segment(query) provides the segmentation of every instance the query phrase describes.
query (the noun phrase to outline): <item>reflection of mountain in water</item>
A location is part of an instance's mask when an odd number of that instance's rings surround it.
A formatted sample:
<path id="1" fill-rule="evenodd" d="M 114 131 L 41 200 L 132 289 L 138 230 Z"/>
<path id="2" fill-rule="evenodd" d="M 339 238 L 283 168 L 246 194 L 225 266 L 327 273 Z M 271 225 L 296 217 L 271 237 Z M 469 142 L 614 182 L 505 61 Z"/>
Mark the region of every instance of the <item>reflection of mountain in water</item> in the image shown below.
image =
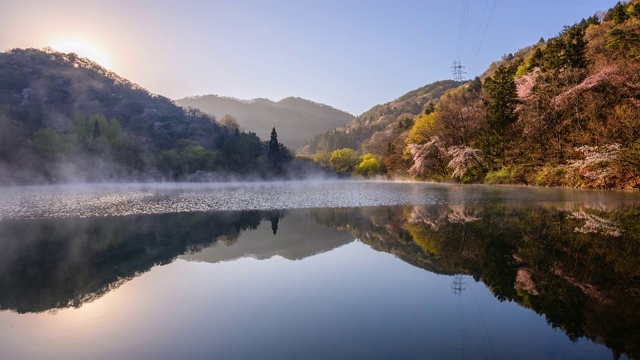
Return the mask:
<path id="1" fill-rule="evenodd" d="M 214 263 L 247 257 L 252 257 L 258 259 L 267 259 L 277 255 L 290 260 L 298 260 L 321 253 L 327 252 L 353 241 L 354 237 L 345 232 L 339 231 L 317 223 L 307 216 L 304 212 L 296 211 L 287 211 L 285 216 L 278 221 L 278 230 L 274 237 L 273 230 L 273 216 L 264 220 L 254 231 L 243 232 L 230 247 L 226 241 L 215 242 L 213 246 L 201 250 L 197 252 L 185 254 L 180 258 L 192 261 L 200 261 Z"/>
<path id="2" fill-rule="evenodd" d="M 148 215 L 138 216 L 73 219 L 20 220 L 0 222 L 0 309 L 9 309 L 19 312 L 39 312 L 57 308 L 78 307 L 84 303 L 96 299 L 125 282 L 157 265 L 166 264 L 187 251 L 203 248 L 213 243 L 222 235 L 233 240 L 242 230 L 255 229 L 268 212 L 250 211 L 240 212 Z"/>
<path id="3" fill-rule="evenodd" d="M 285 217 L 284 211 L 271 211 L 220 212 L 214 213 L 186 213 L 116 217 L 69 219 L 16 220 L 0 221 L 0 309 L 9 309 L 20 313 L 45 311 L 58 308 L 75 307 L 94 300 L 157 265 L 169 264 L 178 256 L 187 253 L 186 259 L 215 262 L 230 260 L 246 256 L 264 259 L 277 255 L 290 259 L 300 259 L 333 249 L 353 240 L 349 235 L 318 224 L 298 212 Z M 273 235 L 277 226 L 277 235 Z"/>
<path id="4" fill-rule="evenodd" d="M 605 344 L 616 353 L 640 358 L 640 255 L 640 208 L 630 205 L 608 208 L 604 205 L 524 206 L 498 204 L 486 205 L 465 205 L 404 206 L 346 209 L 322 209 L 298 211 L 261 211 L 150 215 L 103 218 L 0 221 L 0 308 L 21 312 L 35 312 L 80 305 L 95 299 L 154 266 L 171 262 L 178 256 L 195 261 L 219 262 L 249 256 L 265 260 L 277 255 L 289 259 L 300 259 L 337 248 L 356 238 L 376 250 L 390 253 L 410 264 L 440 274 L 467 274 L 482 282 L 502 301 L 512 301 L 543 315 L 552 327 L 561 329 L 572 339 L 586 337 Z"/>
<path id="5" fill-rule="evenodd" d="M 625 353 L 634 358 L 640 358 L 640 286 L 640 209 L 634 206 L 619 207 L 608 209 L 600 203 L 594 206 L 574 205 L 561 208 L 550 205 L 541 206 L 478 205 L 448 205 L 363 208 L 350 210 L 338 209 L 325 209 L 314 211 L 312 215 L 320 222 L 339 229 L 349 229 L 357 237 L 377 250 L 387 251 L 416 266 L 439 273 L 460 273 L 467 274 L 484 283 L 500 301 L 513 301 L 544 316 L 552 327 L 561 329 L 572 339 L 584 337 L 603 343 L 613 350 L 615 356 Z"/>

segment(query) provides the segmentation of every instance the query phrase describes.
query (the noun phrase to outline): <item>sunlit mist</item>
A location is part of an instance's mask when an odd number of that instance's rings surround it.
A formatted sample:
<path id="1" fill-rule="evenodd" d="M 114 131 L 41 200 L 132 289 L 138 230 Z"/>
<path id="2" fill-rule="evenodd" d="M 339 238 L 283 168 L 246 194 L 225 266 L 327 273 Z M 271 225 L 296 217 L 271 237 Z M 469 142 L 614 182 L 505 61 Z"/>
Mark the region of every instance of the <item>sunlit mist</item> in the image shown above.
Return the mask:
<path id="1" fill-rule="evenodd" d="M 58 51 L 69 53 L 73 52 L 80 56 L 91 60 L 108 69 L 113 69 L 113 65 L 108 55 L 97 45 L 88 40 L 80 38 L 73 38 L 56 41 L 50 47 Z"/>

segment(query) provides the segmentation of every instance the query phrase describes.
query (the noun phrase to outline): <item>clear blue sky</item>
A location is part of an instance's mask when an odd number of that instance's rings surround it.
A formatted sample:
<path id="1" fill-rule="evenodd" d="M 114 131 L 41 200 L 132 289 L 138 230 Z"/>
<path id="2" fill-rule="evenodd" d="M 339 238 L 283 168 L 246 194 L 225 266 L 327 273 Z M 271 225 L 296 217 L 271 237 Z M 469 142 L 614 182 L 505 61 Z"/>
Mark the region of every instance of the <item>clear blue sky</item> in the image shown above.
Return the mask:
<path id="1" fill-rule="evenodd" d="M 0 0 L 0 49 L 50 46 L 59 50 L 73 51 L 105 65 L 120 75 L 156 93 L 175 99 L 186 96 L 212 94 L 248 99 L 262 97 L 277 100 L 289 96 L 297 96 L 328 104 L 357 115 L 377 104 L 392 100 L 411 90 L 435 81 L 452 78 L 450 65 L 458 56 L 466 68 L 468 78 L 481 74 L 491 62 L 506 54 L 557 34 L 562 28 L 615 5 L 616 0 L 420 0 L 272 0 L 194 1 L 181 0 L 147 1 L 88 0 L 62 1 Z"/>

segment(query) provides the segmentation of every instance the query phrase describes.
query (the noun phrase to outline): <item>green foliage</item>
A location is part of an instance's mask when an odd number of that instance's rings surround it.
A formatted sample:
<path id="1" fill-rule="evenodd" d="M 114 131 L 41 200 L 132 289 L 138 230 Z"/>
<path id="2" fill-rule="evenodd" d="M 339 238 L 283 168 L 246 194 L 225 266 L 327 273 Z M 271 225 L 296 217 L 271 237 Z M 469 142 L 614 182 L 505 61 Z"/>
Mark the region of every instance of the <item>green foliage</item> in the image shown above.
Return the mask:
<path id="1" fill-rule="evenodd" d="M 488 172 L 484 180 L 484 184 L 527 184 L 531 183 L 532 176 L 534 176 L 532 167 L 528 164 L 520 164 L 516 165 L 507 165 L 495 171 Z"/>
<path id="2" fill-rule="evenodd" d="M 546 71 L 552 71 L 567 68 L 583 68 L 587 66 L 587 61 L 585 53 L 587 44 L 585 37 L 585 27 L 577 24 L 570 27 L 566 27 L 560 35 L 548 41 L 546 47 L 542 52 L 542 56 L 539 61 L 542 67 Z"/>
<path id="3" fill-rule="evenodd" d="M 630 18 L 628 11 L 627 13 L 627 8 L 628 4 L 625 2 L 619 1 L 613 8 L 609 10 L 605 16 L 604 21 L 613 21 L 616 25 L 624 22 Z"/>
<path id="4" fill-rule="evenodd" d="M 494 171 L 488 173 L 484 180 L 484 183 L 489 184 L 512 184 L 516 182 L 516 167 L 512 165 L 503 167 L 498 170 Z"/>
<path id="5" fill-rule="evenodd" d="M 529 55 L 517 69 L 515 74 L 515 78 L 519 78 L 533 71 L 537 67 L 541 66 L 544 54 L 540 46 L 536 46 L 535 50 Z"/>
<path id="6" fill-rule="evenodd" d="M 328 168 L 330 167 L 330 162 L 331 154 L 326 152 L 321 152 L 323 153 L 319 153 L 314 156 L 314 162 L 318 164 L 323 167 Z"/>
<path id="7" fill-rule="evenodd" d="M 60 135 L 53 130 L 48 128 L 44 128 L 37 131 L 34 135 L 32 146 L 34 153 L 46 161 L 51 161 L 56 160 L 65 153 L 68 148 L 68 145 Z"/>
<path id="8" fill-rule="evenodd" d="M 618 27 L 613 27 L 606 35 L 608 39 L 607 43 L 607 47 L 612 50 L 617 57 L 625 57 L 640 60 L 640 34 L 637 32 L 625 30 Z"/>
<path id="9" fill-rule="evenodd" d="M 435 135 L 436 129 L 436 113 L 432 112 L 431 113 L 422 115 L 417 119 L 415 123 L 411 129 L 407 138 L 407 142 L 411 144 L 422 144 L 427 142 Z"/>
<path id="10" fill-rule="evenodd" d="M 219 156 L 218 151 L 208 150 L 199 145 L 186 142 L 181 142 L 182 146 L 171 150 L 160 152 L 158 159 L 158 167 L 164 172 L 169 172 L 173 178 L 180 178 L 186 175 L 194 173 L 199 170 L 204 171 L 210 171 L 215 170 Z"/>
<path id="11" fill-rule="evenodd" d="M 487 97 L 484 102 L 487 112 L 487 121 L 491 129 L 499 135 L 503 135 L 508 127 L 516 121 L 517 117 L 515 113 L 515 109 L 518 102 L 515 82 L 514 79 L 514 68 L 502 65 L 498 68 L 493 77 L 486 78 L 483 85 L 483 89 Z"/>
<path id="12" fill-rule="evenodd" d="M 584 29 L 580 26 L 573 26 L 567 30 L 565 37 L 565 49 L 564 56 L 566 65 L 575 68 L 582 68 L 586 67 L 585 50 L 587 44 L 584 38 Z"/>
<path id="13" fill-rule="evenodd" d="M 339 173 L 346 174 L 352 173 L 359 160 L 354 150 L 347 148 L 342 148 L 344 149 L 339 149 L 332 152 L 329 162 L 332 169 Z"/>
<path id="14" fill-rule="evenodd" d="M 534 176 L 534 184 L 543 186 L 560 185 L 568 185 L 566 186 L 575 185 L 579 185 L 575 183 L 570 184 L 568 181 L 569 177 L 568 178 L 569 173 L 567 167 L 548 165 L 539 170 Z"/>
<path id="15" fill-rule="evenodd" d="M 629 15 L 635 18 L 640 18 L 640 2 L 636 2 L 636 3 L 631 4 L 631 10 L 629 13 Z"/>
<path id="16" fill-rule="evenodd" d="M 355 168 L 355 173 L 360 175 L 369 176 L 374 175 L 380 173 L 382 167 L 380 163 L 373 154 L 367 153 L 360 158 L 360 161 Z"/>
<path id="17" fill-rule="evenodd" d="M 274 126 L 271 132 L 270 139 L 267 146 L 267 158 L 271 163 L 274 168 L 280 168 L 282 164 L 283 154 L 279 151 L 281 150 L 280 145 L 277 138 L 277 133 Z"/>

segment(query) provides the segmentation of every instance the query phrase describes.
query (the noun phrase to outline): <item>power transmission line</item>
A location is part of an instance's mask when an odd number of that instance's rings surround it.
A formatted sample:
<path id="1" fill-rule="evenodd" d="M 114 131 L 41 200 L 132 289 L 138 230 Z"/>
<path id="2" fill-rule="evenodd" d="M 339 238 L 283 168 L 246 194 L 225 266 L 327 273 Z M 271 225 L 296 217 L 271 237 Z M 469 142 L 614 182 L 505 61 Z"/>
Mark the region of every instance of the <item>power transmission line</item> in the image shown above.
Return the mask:
<path id="1" fill-rule="evenodd" d="M 462 70 L 465 68 L 462 64 L 460 60 L 455 60 L 452 65 L 453 79 L 454 81 L 458 82 L 462 82 L 466 79 L 464 79 L 464 74 L 466 74 L 466 72 Z"/>
<path id="2" fill-rule="evenodd" d="M 470 0 L 462 0 L 462 6 L 460 14 L 460 25 L 457 48 L 456 55 L 456 59 L 453 63 L 452 67 L 453 77 L 454 81 L 459 82 L 464 81 L 464 74 L 467 73 L 463 71 L 464 67 L 461 62 L 460 57 L 461 59 L 462 52 L 464 45 L 465 34 L 466 32 L 469 19 L 470 5 Z"/>
<path id="3" fill-rule="evenodd" d="M 488 19 L 481 36 L 480 41 L 473 55 L 471 63 L 474 64 L 477 59 L 478 56 L 482 47 L 482 44 L 487 33 L 493 15 L 497 4 L 497 0 L 494 0 L 493 4 L 490 11 Z"/>

